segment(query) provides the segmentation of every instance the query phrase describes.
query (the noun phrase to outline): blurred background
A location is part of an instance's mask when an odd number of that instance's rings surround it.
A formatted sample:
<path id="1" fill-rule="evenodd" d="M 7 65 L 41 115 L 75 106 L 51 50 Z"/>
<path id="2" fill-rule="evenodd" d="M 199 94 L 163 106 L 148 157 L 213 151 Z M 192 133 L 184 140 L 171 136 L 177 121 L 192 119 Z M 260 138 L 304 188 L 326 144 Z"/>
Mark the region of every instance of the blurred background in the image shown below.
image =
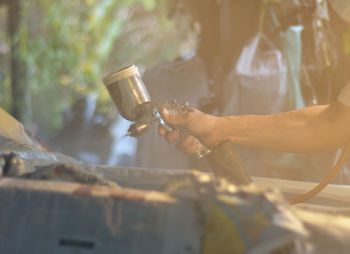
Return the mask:
<path id="1" fill-rule="evenodd" d="M 171 19 L 169 17 L 169 3 L 165 0 L 88 0 L 70 1 L 23 0 L 19 1 L 0 1 L 0 105 L 24 124 L 27 129 L 37 135 L 53 149 L 96 163 L 114 163 L 108 161 L 109 151 L 114 142 L 126 133 L 126 129 L 114 131 L 119 118 L 103 85 L 102 80 L 106 75 L 130 64 L 137 64 L 142 71 L 161 62 L 173 60 L 179 56 L 189 53 L 195 48 L 194 30 L 189 24 L 189 18 L 185 15 Z M 135 146 L 135 141 L 129 141 L 128 146 Z M 130 147 L 129 150 L 135 150 L 135 147 Z M 100 158 L 99 152 L 104 155 Z"/>
<path id="2" fill-rule="evenodd" d="M 151 168 L 195 168 L 208 171 L 208 166 L 202 161 L 183 156 L 157 136 L 155 128 L 137 140 L 124 136 L 130 123 L 118 115 L 102 82 L 104 76 L 133 63 L 138 66 L 153 100 L 159 101 L 176 99 L 180 103 L 189 101 L 191 106 L 215 115 L 238 114 L 266 114 L 277 113 L 313 105 L 329 103 L 335 99 L 340 90 L 349 81 L 350 26 L 341 17 L 330 1 L 322 0 L 104 0 L 0 0 L 0 106 L 23 123 L 26 128 L 46 143 L 50 150 L 60 152 L 90 163 L 108 164 L 114 166 L 133 166 Z M 338 155 L 338 150 L 305 155 L 289 154 L 243 148 L 239 148 L 242 157 L 250 172 L 255 175 L 317 181 L 323 178 Z M 338 182 L 348 177 L 346 169 Z"/>

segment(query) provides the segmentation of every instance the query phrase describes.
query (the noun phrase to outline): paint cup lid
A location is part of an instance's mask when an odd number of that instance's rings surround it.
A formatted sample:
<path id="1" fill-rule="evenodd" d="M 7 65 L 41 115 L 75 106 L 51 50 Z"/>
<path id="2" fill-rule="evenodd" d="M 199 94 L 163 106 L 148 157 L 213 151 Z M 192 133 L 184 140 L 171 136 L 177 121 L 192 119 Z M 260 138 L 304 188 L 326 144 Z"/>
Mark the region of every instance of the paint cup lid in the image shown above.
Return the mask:
<path id="1" fill-rule="evenodd" d="M 109 75 L 103 79 L 104 85 L 107 86 L 124 79 L 126 79 L 135 75 L 140 76 L 137 66 L 133 65 L 131 65 Z"/>

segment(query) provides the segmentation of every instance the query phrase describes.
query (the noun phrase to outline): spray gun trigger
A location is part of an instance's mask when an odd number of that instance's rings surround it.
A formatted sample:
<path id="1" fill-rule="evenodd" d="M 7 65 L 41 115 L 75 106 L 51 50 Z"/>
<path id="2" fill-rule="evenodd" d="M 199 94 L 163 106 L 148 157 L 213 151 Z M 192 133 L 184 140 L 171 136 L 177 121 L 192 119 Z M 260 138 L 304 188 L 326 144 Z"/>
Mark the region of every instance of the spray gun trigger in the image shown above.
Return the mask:
<path id="1" fill-rule="evenodd" d="M 154 109 L 152 113 L 153 113 L 153 116 L 156 121 L 158 121 L 159 125 L 163 127 L 168 132 L 173 130 L 170 126 L 166 124 L 164 120 L 160 114 L 158 110 Z"/>

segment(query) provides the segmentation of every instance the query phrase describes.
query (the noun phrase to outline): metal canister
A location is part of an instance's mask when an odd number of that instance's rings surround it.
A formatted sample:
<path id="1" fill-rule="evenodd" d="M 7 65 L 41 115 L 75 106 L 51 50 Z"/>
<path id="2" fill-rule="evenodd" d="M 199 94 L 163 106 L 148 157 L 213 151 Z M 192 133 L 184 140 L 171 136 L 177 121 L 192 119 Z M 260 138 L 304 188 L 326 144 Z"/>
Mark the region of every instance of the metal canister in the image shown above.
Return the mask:
<path id="1" fill-rule="evenodd" d="M 104 84 L 106 87 L 119 113 L 127 120 L 135 122 L 141 117 L 138 113 L 138 108 L 146 102 L 150 102 L 150 97 L 141 77 L 138 69 L 134 64 L 111 74 L 103 79 Z"/>

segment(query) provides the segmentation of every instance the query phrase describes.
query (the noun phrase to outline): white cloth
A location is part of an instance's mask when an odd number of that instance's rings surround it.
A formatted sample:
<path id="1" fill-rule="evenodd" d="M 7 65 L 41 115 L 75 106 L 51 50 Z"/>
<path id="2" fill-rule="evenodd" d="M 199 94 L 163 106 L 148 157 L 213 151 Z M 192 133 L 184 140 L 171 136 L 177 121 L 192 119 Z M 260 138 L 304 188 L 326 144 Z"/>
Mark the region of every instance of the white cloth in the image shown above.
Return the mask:
<path id="1" fill-rule="evenodd" d="M 350 107 L 350 81 L 341 91 L 339 95 L 338 96 L 338 101 L 345 105 Z"/>

